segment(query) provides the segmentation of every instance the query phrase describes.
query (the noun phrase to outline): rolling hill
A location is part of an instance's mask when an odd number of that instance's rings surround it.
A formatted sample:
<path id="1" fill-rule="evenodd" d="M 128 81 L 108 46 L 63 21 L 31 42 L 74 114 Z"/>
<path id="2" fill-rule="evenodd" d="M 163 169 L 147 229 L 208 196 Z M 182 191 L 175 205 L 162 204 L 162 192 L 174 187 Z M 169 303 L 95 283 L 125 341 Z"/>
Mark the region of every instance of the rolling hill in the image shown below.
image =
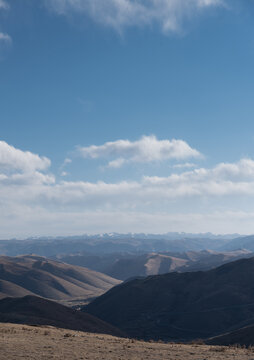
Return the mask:
<path id="1" fill-rule="evenodd" d="M 19 297 L 27 295 L 35 295 L 58 301 L 69 302 L 79 301 L 83 302 L 100 295 L 114 286 L 120 283 L 120 281 L 103 274 L 81 267 L 66 264 L 36 256 L 18 256 L 16 257 L 0 257 L 0 298 L 9 297 Z"/>
<path id="2" fill-rule="evenodd" d="M 207 338 L 238 329 L 245 326 L 252 325 L 254 318 L 254 258 L 232 262 L 212 270 L 204 272 L 171 273 L 163 275 L 151 276 L 126 282 L 110 290 L 105 294 L 95 300 L 87 306 L 83 310 L 108 322 L 121 329 L 130 336 L 146 339 L 181 340 L 189 340 L 197 338 Z"/>

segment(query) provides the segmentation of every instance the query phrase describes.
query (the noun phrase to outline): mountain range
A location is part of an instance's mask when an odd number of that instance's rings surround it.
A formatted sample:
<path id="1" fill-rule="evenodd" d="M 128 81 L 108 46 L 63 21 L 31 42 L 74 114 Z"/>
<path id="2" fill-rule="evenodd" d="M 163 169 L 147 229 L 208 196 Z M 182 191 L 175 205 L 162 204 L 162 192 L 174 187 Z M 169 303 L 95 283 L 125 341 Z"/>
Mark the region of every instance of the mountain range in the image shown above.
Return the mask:
<path id="1" fill-rule="evenodd" d="M 79 236 L 61 237 L 53 238 L 49 237 L 37 238 L 30 238 L 22 240 L 0 240 L 0 254 L 9 256 L 13 256 L 27 254 L 36 254 L 42 256 L 50 257 L 60 254 L 66 254 L 84 252 L 97 255 L 123 252 L 136 253 L 163 252 L 169 251 L 174 252 L 199 251 L 209 249 L 218 251 L 230 242 L 232 239 L 239 238 L 239 234 L 225 235 L 214 235 L 210 233 L 202 234 L 170 233 L 166 234 L 114 234 L 85 235 Z"/>

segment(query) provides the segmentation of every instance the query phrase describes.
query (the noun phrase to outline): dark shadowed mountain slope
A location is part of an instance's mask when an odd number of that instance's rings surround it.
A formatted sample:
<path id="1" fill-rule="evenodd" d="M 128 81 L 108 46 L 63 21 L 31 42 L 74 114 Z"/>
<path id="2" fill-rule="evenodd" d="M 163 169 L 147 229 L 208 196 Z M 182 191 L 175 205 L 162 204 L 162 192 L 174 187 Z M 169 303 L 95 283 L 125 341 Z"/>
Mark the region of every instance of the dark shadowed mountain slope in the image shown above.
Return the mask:
<path id="1" fill-rule="evenodd" d="M 206 338 L 230 331 L 252 324 L 254 317 L 254 258 L 236 261 L 206 272 L 171 273 L 163 275 L 151 276 L 142 279 L 138 279 L 124 283 L 112 289 L 88 305 L 84 310 L 116 326 L 132 336 L 148 339 L 160 339 L 189 340 L 195 338 Z"/>
<path id="2" fill-rule="evenodd" d="M 11 296 L 18 297 L 28 295 L 37 295 L 42 297 L 60 301 L 86 300 L 100 295 L 119 283 L 119 281 L 108 276 L 85 268 L 66 264 L 36 256 L 19 256 L 17 257 L 0 257 L 0 298 Z"/>
<path id="3" fill-rule="evenodd" d="M 92 316 L 69 308 L 60 304 L 39 297 L 31 296 L 26 296 L 19 298 L 7 298 L 0 300 L 0 322 L 5 322 L 32 325 L 49 325 L 62 328 L 89 332 L 110 334 L 117 336 L 123 336 L 122 332 L 111 325 L 104 322 L 103 321 Z"/>

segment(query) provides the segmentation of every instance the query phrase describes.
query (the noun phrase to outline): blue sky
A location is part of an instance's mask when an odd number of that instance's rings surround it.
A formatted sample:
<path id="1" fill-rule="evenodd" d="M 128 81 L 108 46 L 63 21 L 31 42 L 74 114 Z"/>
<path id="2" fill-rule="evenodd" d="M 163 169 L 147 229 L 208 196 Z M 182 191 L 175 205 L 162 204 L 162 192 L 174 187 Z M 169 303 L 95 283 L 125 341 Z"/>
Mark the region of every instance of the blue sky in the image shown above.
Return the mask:
<path id="1" fill-rule="evenodd" d="M 118 0 L 37 0 L 0 0 L 0 127 L 1 131 L 0 156 L 0 238 L 19 237 L 34 235 L 57 235 L 105 232 L 162 232 L 173 231 L 232 233 L 254 233 L 254 108 L 253 104 L 254 84 L 254 1 L 250 0 Z"/>

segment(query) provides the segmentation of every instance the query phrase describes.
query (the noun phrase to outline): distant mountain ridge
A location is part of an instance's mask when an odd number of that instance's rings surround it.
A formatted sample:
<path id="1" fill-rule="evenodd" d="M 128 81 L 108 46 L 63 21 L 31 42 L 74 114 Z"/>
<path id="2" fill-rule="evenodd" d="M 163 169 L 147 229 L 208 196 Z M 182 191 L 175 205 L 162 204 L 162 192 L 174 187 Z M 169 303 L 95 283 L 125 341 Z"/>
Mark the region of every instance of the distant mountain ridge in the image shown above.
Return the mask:
<path id="1" fill-rule="evenodd" d="M 56 240 L 71 239 L 75 240 L 86 239 L 151 239 L 149 240 L 160 239 L 175 240 L 185 238 L 193 238 L 197 239 L 201 238 L 218 239 L 224 239 L 229 240 L 243 236 L 247 235 L 241 235 L 236 233 L 232 234 L 214 234 L 210 232 L 202 233 L 197 233 L 175 232 L 169 232 L 160 234 L 146 233 L 121 233 L 111 232 L 113 233 L 90 234 L 86 234 L 69 236 L 45 237 L 47 236 L 41 237 L 30 237 L 24 240 Z"/>
<path id="2" fill-rule="evenodd" d="M 0 240 L 0 254 L 8 256 L 13 256 L 27 254 L 35 254 L 48 257 L 60 254 L 67 254 L 77 252 L 85 252 L 98 255 L 119 252 L 141 253 L 169 251 L 174 252 L 196 251 L 207 250 L 217 250 L 225 245 L 230 241 L 238 236 L 237 234 L 229 235 L 197 234 L 176 233 L 160 234 L 114 234 L 85 235 L 81 236 L 58 237 L 56 238 L 47 237 L 31 238 L 23 240 Z"/>
<path id="3" fill-rule="evenodd" d="M 232 251 L 240 249 L 244 249 L 252 251 L 254 251 L 254 235 L 249 235 L 251 236 L 239 237 L 238 237 L 222 245 L 221 248 L 222 251 Z"/>

